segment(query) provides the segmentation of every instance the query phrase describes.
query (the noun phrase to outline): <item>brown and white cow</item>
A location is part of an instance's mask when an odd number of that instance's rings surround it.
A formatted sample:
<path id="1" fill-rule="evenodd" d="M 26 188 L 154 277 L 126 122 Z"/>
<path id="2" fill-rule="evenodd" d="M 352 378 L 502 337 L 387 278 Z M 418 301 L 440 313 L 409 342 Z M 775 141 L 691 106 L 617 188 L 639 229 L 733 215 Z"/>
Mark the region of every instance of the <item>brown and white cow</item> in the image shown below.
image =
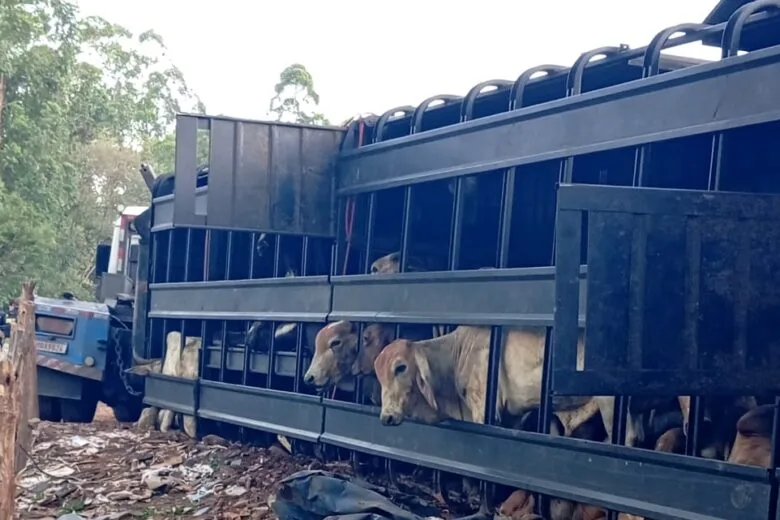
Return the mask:
<path id="1" fill-rule="evenodd" d="M 385 348 L 375 361 L 375 370 L 382 389 L 382 408 L 380 419 L 384 425 L 398 425 L 407 417 L 428 423 L 451 419 L 483 423 L 490 336 L 490 327 L 459 326 L 453 332 L 434 339 L 422 341 L 397 340 Z M 545 332 L 544 328 L 528 327 L 524 328 L 507 328 L 502 351 L 497 404 L 499 415 L 506 414 L 517 416 L 539 406 L 541 390 Z M 611 432 L 614 397 L 558 397 L 553 400 L 553 406 L 568 435 L 579 425 L 598 412 L 602 415 L 606 431 Z M 632 420 L 627 426 L 627 444 L 632 445 L 636 442 L 636 431 Z M 581 335 L 578 345 L 578 365 L 582 366 L 584 359 L 583 339 Z"/>
<path id="2" fill-rule="evenodd" d="M 356 359 L 359 346 L 358 338 L 355 325 L 347 320 L 329 323 L 317 333 L 314 343 L 314 353 L 311 363 L 304 375 L 303 380 L 305 384 L 314 386 L 321 390 L 336 387 L 350 391 L 352 383 L 352 367 Z"/>

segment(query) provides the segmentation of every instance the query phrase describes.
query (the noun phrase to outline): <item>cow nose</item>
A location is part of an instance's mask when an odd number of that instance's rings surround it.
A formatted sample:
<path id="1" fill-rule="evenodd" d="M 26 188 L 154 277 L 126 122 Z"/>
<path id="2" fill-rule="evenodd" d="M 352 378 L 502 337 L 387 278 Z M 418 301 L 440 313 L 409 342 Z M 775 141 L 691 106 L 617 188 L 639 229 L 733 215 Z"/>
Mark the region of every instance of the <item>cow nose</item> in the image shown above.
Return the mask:
<path id="1" fill-rule="evenodd" d="M 309 385 L 313 384 L 314 380 L 314 378 L 312 375 L 308 374 L 307 373 L 304 377 L 304 383 Z"/>
<path id="2" fill-rule="evenodd" d="M 391 424 L 392 422 L 392 417 L 389 415 L 384 414 L 380 416 L 380 420 L 382 424 L 386 426 Z"/>

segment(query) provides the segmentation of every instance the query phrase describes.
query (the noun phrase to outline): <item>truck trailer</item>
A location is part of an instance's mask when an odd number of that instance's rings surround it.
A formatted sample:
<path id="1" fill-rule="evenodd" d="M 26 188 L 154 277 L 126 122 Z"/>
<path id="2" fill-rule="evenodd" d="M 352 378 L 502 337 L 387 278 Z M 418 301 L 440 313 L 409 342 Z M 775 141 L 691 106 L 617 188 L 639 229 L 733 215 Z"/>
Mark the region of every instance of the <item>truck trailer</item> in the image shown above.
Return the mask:
<path id="1" fill-rule="evenodd" d="M 368 457 L 384 459 L 390 471 L 412 464 L 534 493 L 655 519 L 776 519 L 778 512 L 777 434 L 772 436 L 771 463 L 755 468 L 699 456 L 707 421 L 705 410 L 715 397 L 752 395 L 772 404 L 780 391 L 780 297 L 780 154 L 776 145 L 780 130 L 780 20 L 777 1 L 722 1 L 704 21 L 665 28 L 645 47 L 605 46 L 585 52 L 571 66 L 544 64 L 520 73 L 516 79 L 482 81 L 463 96 L 439 95 L 340 127 L 295 125 L 193 114 L 177 115 L 175 175 L 155 180 L 149 215 L 149 244 L 141 243 L 138 277 L 132 347 L 135 358 L 161 359 L 171 331 L 200 341 L 198 377 L 152 374 L 145 378 L 144 404 L 193 416 L 199 436 L 212 431 L 242 439 L 291 438 L 294 451 L 329 456 L 347 451 L 357 466 Z M 301 382 L 313 350 L 310 332 L 338 319 L 352 322 L 358 331 L 373 323 L 396 327 L 396 336 L 420 324 L 449 330 L 460 325 L 490 327 L 492 335 L 484 425 L 452 421 L 433 425 L 409 420 L 391 428 L 380 423 L 378 408 L 367 404 L 360 382 L 321 394 Z M 507 327 L 540 327 L 546 330 L 545 359 L 536 433 L 507 428 L 495 411 L 501 340 Z M 648 444 L 625 447 L 625 418 L 636 398 L 675 400 L 692 397 L 684 453 L 661 453 Z M 550 436 L 548 428 L 557 396 L 617 396 L 612 443 Z M 696 41 L 722 48 L 722 60 L 703 62 L 662 54 L 663 50 Z M 401 272 L 377 276 L 369 268 L 376 259 L 397 251 Z M 197 168 L 199 134 L 208 135 L 208 168 Z M 584 366 L 577 366 L 578 334 L 586 338 Z M 415 258 L 422 258 L 426 269 L 410 269 Z"/>

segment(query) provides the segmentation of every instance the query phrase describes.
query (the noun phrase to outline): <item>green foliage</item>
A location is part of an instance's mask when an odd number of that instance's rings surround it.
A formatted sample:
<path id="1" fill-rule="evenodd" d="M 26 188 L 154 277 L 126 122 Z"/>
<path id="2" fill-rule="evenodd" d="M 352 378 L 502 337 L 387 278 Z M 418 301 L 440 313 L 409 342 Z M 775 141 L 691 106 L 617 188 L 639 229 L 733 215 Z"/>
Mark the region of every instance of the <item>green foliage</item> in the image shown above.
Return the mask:
<path id="1" fill-rule="evenodd" d="M 277 121 L 285 121 L 303 124 L 315 124 L 326 125 L 330 124 L 323 114 L 315 111 L 308 113 L 319 105 L 320 98 L 315 89 L 313 77 L 302 64 L 292 64 L 284 69 L 280 74 L 279 81 L 275 86 L 275 96 L 271 99 L 269 111 L 276 115 Z"/>
<path id="2" fill-rule="evenodd" d="M 91 276 L 95 244 L 109 236 L 118 205 L 148 205 L 149 196 L 136 169 L 142 159 L 150 162 L 160 171 L 173 168 L 173 123 L 176 111 L 204 112 L 204 106 L 188 87 L 179 69 L 165 60 L 165 47 L 161 37 L 151 30 L 138 35 L 98 17 L 81 17 L 75 5 L 67 0 L 5 0 L 0 3 L 0 125 L 0 302 L 18 293 L 20 281 L 31 277 L 39 282 L 39 294 L 56 295 L 67 289 L 82 297 L 90 297 L 92 289 Z"/>

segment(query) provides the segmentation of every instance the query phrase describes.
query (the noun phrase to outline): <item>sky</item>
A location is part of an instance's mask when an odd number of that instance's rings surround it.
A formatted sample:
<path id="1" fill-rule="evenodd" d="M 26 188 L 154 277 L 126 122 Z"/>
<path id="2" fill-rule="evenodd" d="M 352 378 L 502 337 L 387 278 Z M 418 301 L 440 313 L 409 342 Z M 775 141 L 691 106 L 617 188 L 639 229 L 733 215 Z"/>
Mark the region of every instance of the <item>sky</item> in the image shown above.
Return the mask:
<path id="1" fill-rule="evenodd" d="M 641 48 L 661 29 L 686 22 L 701 22 L 717 0 L 656 0 L 641 2 L 633 0 L 486 0 L 457 2 L 438 0 L 395 0 L 391 2 L 364 0 L 296 0 L 272 2 L 265 0 L 220 0 L 215 2 L 183 0 L 77 0 L 83 15 L 99 15 L 138 33 L 151 28 L 164 38 L 171 60 L 182 70 L 188 83 L 206 104 L 208 113 L 264 120 L 280 72 L 291 63 L 302 63 L 310 72 L 321 99 L 320 110 L 335 124 L 361 112 L 381 113 L 398 105 L 415 105 L 434 94 L 464 94 L 476 83 L 491 79 L 515 79 L 524 69 L 541 64 L 571 65 L 580 53 L 598 47 L 624 44 Z M 674 54 L 716 60 L 719 50 L 692 44 L 673 49 Z"/>

